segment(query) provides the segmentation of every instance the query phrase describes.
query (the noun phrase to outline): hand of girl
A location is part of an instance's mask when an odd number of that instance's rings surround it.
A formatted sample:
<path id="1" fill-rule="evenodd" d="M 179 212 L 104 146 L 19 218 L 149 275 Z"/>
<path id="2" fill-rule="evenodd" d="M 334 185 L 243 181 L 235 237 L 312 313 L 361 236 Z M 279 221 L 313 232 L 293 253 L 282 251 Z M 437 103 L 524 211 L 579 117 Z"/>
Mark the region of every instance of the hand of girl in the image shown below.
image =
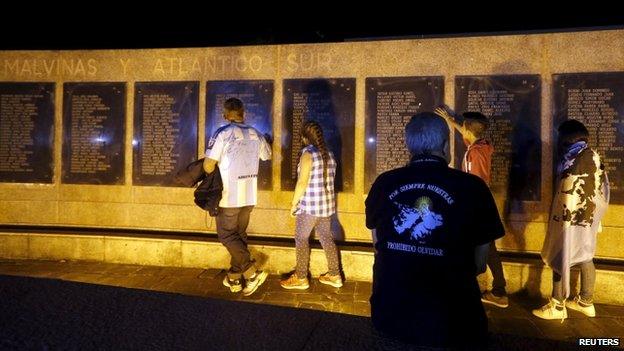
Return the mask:
<path id="1" fill-rule="evenodd" d="M 296 218 L 296 213 L 298 209 L 298 202 L 297 204 L 293 204 L 291 207 L 290 212 L 290 216 L 294 218 L 295 216 Z"/>

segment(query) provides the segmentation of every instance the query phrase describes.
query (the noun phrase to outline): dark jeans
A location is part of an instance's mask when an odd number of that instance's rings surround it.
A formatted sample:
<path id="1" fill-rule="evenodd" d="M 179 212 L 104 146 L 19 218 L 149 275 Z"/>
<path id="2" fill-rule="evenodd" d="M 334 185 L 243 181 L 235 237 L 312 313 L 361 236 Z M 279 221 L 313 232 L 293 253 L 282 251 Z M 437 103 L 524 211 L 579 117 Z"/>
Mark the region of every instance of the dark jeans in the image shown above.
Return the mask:
<path id="1" fill-rule="evenodd" d="M 505 285 L 506 287 L 506 282 L 502 265 L 496 246 L 494 241 L 491 241 L 488 253 L 487 264 L 491 271 L 493 276 L 493 284 L 492 293 L 496 296 L 505 296 L 506 292 Z"/>
<path id="2" fill-rule="evenodd" d="M 577 264 L 580 268 L 581 272 L 580 273 L 581 277 L 580 296 L 582 301 L 589 304 L 593 303 L 593 297 L 596 273 L 595 272 L 595 267 L 592 259 L 588 261 Z M 563 285 L 561 281 L 561 276 L 557 273 L 553 271 L 553 290 L 552 294 L 555 299 L 559 301 L 564 301 Z"/>
<path id="3" fill-rule="evenodd" d="M 246 231 L 249 221 L 250 214 L 254 206 L 248 206 L 237 208 L 220 208 L 216 220 L 217 234 L 220 241 L 226 248 L 231 255 L 230 268 L 228 272 L 228 277 L 233 280 L 240 279 L 242 275 L 246 278 L 250 278 L 256 270 L 247 245 L 247 235 Z"/>

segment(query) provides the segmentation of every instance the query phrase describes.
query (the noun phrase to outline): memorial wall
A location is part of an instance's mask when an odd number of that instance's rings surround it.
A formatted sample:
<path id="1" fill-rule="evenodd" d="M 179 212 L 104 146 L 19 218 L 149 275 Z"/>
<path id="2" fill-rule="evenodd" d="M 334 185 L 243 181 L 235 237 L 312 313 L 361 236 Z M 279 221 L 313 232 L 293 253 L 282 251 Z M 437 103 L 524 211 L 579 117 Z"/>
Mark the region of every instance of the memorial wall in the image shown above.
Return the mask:
<path id="1" fill-rule="evenodd" d="M 338 211 L 333 226 L 345 241 L 371 242 L 370 233 L 364 226 L 364 201 L 372 183 L 380 173 L 404 165 L 409 157 L 404 145 L 403 128 L 412 115 L 445 104 L 459 112 L 480 111 L 491 119 L 488 137 L 494 144 L 492 191 L 508 232 L 499 243 L 500 250 L 539 252 L 545 232 L 553 184 L 555 127 L 569 117 L 584 121 L 591 133 L 590 144 L 601 153 L 609 174 L 613 198 L 598 243 L 597 256 L 624 260 L 624 246 L 620 242 L 624 224 L 624 75 L 624 30 L 345 43 L 182 49 L 74 51 L 0 51 L 0 224 L 144 229 L 185 232 L 215 232 L 215 224 L 193 202 L 193 189 L 181 187 L 173 178 L 176 172 L 204 154 L 208 138 L 223 124 L 222 105 L 227 98 L 238 97 L 246 104 L 246 121 L 262 132 L 274 135 L 273 160 L 259 164 L 259 202 L 251 216 L 250 235 L 293 237 L 294 222 L 288 212 L 296 178 L 297 165 L 302 145 L 299 130 L 304 120 L 316 120 L 323 126 L 328 144 L 339 162 L 336 180 Z M 466 146 L 456 133 L 452 139 L 452 166 L 459 167 Z"/>

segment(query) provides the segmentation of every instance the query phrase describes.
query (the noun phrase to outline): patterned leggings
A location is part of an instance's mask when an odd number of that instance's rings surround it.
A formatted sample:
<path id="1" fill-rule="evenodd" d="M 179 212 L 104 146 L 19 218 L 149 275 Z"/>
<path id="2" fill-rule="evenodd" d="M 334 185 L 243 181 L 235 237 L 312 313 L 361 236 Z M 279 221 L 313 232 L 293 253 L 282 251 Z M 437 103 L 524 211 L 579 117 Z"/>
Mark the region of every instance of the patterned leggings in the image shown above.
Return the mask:
<path id="1" fill-rule="evenodd" d="M 296 218 L 296 229 L 295 233 L 296 251 L 296 274 L 298 278 L 303 278 L 307 277 L 309 267 L 310 253 L 309 238 L 314 228 L 319 237 L 320 242 L 326 256 L 329 275 L 335 275 L 339 274 L 339 266 L 337 249 L 330 231 L 330 217 L 317 217 L 307 214 L 299 214 Z"/>

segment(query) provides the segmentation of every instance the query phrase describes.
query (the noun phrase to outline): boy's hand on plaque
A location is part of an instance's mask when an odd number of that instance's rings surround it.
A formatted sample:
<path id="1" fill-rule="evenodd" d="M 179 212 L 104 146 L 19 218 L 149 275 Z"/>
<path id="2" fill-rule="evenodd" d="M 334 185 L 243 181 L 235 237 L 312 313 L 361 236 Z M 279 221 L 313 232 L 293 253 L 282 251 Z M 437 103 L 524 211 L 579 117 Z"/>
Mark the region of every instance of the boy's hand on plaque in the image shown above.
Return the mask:
<path id="1" fill-rule="evenodd" d="M 451 120 L 452 122 L 453 118 L 450 112 L 444 107 L 437 107 L 434 111 L 434 113 L 448 121 Z"/>

